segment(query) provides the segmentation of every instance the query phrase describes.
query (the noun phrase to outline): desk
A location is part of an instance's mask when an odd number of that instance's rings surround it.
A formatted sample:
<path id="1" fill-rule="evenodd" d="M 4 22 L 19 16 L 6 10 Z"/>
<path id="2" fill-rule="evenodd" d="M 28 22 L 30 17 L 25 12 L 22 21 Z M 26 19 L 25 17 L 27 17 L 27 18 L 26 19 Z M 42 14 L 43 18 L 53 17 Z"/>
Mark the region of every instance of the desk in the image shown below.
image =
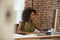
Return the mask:
<path id="1" fill-rule="evenodd" d="M 51 39 L 49 38 L 53 39 L 57 38 L 55 39 L 60 38 L 60 35 L 46 35 L 44 36 L 27 36 L 21 37 L 23 36 L 13 38 L 16 40 L 35 40 L 46 39 Z"/>

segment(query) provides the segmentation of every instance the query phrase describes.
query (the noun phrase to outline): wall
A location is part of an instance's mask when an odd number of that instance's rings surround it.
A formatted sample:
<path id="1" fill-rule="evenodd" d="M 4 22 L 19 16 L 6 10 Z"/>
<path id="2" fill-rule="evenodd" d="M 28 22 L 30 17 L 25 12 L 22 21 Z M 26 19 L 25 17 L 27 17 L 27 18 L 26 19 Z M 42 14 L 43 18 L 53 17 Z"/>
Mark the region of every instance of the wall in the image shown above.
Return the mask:
<path id="1" fill-rule="evenodd" d="M 0 0 L 0 40 L 13 40 L 13 37 L 12 39 L 14 32 L 15 34 L 15 24 L 14 26 L 15 23 L 16 13 L 13 9 L 13 6 L 14 0 Z M 8 15 L 10 16 L 7 16 L 7 14 L 8 12 L 9 14 Z"/>

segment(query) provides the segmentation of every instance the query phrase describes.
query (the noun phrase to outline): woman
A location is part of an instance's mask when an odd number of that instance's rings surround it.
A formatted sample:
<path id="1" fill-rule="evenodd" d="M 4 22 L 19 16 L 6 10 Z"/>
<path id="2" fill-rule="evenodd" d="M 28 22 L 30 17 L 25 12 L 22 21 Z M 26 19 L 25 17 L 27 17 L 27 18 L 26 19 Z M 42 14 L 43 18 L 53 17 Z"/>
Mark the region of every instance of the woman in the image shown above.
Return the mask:
<path id="1" fill-rule="evenodd" d="M 29 7 L 27 8 L 23 11 L 22 18 L 23 22 L 20 23 L 22 24 L 19 24 L 17 31 L 17 33 L 22 34 L 36 34 L 36 32 L 34 32 L 35 28 L 40 29 L 37 27 L 36 26 L 33 22 L 35 19 L 36 15 L 36 11 L 33 9 Z"/>

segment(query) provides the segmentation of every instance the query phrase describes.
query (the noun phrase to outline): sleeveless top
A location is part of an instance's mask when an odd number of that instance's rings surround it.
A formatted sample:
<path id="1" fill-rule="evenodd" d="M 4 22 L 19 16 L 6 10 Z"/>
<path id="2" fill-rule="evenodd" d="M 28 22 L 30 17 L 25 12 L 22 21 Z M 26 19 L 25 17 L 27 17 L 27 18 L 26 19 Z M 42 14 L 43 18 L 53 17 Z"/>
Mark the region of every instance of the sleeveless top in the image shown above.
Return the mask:
<path id="1" fill-rule="evenodd" d="M 30 24 L 30 26 L 26 26 L 28 25 L 26 21 L 22 28 L 22 31 L 27 32 L 34 32 L 35 28 L 35 24 L 33 23 Z"/>

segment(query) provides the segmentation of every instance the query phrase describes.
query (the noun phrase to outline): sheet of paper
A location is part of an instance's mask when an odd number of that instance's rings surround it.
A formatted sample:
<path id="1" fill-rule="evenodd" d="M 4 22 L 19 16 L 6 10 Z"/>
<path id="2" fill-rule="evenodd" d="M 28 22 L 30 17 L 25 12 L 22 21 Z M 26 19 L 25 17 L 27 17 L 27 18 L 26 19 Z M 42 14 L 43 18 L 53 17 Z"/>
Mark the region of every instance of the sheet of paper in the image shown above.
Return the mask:
<path id="1" fill-rule="evenodd" d="M 25 35 L 17 34 L 13 34 L 13 38 L 24 38 L 35 37 L 38 35 L 36 34 L 31 34 Z"/>

